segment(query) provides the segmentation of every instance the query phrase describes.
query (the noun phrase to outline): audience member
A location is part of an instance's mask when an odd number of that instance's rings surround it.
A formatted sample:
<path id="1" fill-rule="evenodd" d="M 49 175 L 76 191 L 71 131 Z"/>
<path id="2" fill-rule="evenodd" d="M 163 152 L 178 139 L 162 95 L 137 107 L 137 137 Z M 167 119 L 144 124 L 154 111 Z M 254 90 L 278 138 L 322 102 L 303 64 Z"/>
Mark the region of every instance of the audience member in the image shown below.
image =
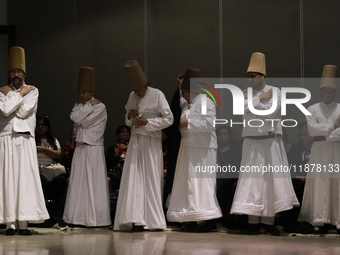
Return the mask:
<path id="1" fill-rule="evenodd" d="M 225 125 L 219 125 L 216 130 L 218 147 L 217 154 L 217 163 L 219 167 L 231 169 L 231 171 L 225 172 L 218 172 L 216 178 L 217 176 L 217 198 L 223 214 L 222 223 L 226 226 L 232 228 L 236 228 L 237 222 L 240 217 L 236 217 L 236 215 L 230 215 L 230 211 L 236 187 L 239 170 L 241 161 L 242 151 L 240 147 L 233 139 L 233 129 Z"/>
<path id="2" fill-rule="evenodd" d="M 66 174 L 65 167 L 58 162 L 61 157 L 61 149 L 59 141 L 53 136 L 52 131 L 51 125 L 48 116 L 38 116 L 37 119 L 35 141 L 36 139 L 38 161 L 40 174 L 44 196 L 46 201 L 52 200 L 54 202 L 63 204 L 64 195 L 66 179 Z"/>

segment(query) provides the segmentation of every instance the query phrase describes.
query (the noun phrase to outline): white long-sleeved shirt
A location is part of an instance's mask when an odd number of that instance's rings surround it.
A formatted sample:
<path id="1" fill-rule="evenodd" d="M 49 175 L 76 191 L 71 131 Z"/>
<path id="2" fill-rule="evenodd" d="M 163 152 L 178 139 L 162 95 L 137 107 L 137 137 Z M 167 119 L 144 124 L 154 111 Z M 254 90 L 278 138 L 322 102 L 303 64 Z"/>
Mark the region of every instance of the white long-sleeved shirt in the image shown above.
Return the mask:
<path id="1" fill-rule="evenodd" d="M 181 129 L 182 139 L 186 139 L 186 146 L 194 147 L 207 148 L 217 148 L 217 141 L 214 124 L 214 121 L 216 117 L 216 109 L 214 103 L 207 97 L 207 111 L 205 115 L 202 115 L 202 99 L 201 101 L 202 94 L 198 94 L 192 101 L 190 104 L 185 105 L 182 111 L 181 121 L 188 119 L 188 126 Z M 187 116 L 183 116 L 184 113 Z M 189 114 L 185 113 L 188 112 Z"/>
<path id="2" fill-rule="evenodd" d="M 168 103 L 164 95 L 160 90 L 150 87 L 148 87 L 146 92 L 143 98 L 138 97 L 134 92 L 131 92 L 127 103 L 125 107 L 126 111 L 125 120 L 126 125 L 131 127 L 131 135 L 143 135 L 161 139 L 162 135 L 161 130 L 169 126 L 173 123 L 173 115 L 171 111 Z M 146 125 L 142 127 L 136 128 L 134 122 L 136 118 L 144 118 L 148 121 Z M 128 119 L 128 114 L 132 108 L 133 109 L 138 110 L 138 117 Z"/>
<path id="3" fill-rule="evenodd" d="M 37 88 L 36 88 L 23 96 L 20 95 L 19 91 L 21 87 L 18 89 L 12 86 L 13 90 L 8 92 L 6 96 L 0 92 L 0 136 L 16 133 L 29 132 L 33 138 L 35 136 L 36 116 L 38 101 L 39 92 Z M 27 86 L 25 83 L 21 86 Z"/>
<path id="4" fill-rule="evenodd" d="M 282 134 L 281 117 L 281 111 L 280 113 L 281 105 L 281 93 L 279 89 L 270 85 L 266 85 L 262 90 L 253 90 L 254 97 L 252 97 L 253 107 L 258 110 L 267 110 L 272 107 L 273 99 L 266 100 L 262 102 L 260 101 L 259 97 L 262 93 L 266 92 L 271 89 L 277 89 L 277 106 L 274 112 L 271 114 L 263 116 L 253 114 L 249 110 L 248 103 L 250 95 L 248 95 L 248 100 L 244 100 L 244 104 L 245 112 L 243 119 L 245 121 L 245 125 L 243 128 L 242 137 L 251 136 L 261 136 L 268 135 L 270 132 L 278 134 Z M 258 119 L 263 121 L 263 125 L 260 127 L 252 127 L 248 125 L 249 120 L 253 119 Z M 259 121 L 250 122 L 251 125 L 256 126 L 260 126 L 262 123 Z M 278 119 L 275 121 L 266 121 L 266 119 Z"/>
<path id="5" fill-rule="evenodd" d="M 89 144 L 90 145 L 104 145 L 104 134 L 106 126 L 107 118 L 106 106 L 102 103 L 96 104 L 92 106 L 90 102 L 95 98 L 93 98 L 84 104 L 75 104 L 70 115 L 71 120 L 74 122 L 74 127 L 76 131 L 76 142 Z"/>
<path id="6" fill-rule="evenodd" d="M 328 142 L 335 141 L 340 141 L 340 128 L 334 129 L 334 124 L 336 120 L 340 117 L 340 104 L 333 102 L 327 106 L 324 102 L 319 102 L 309 107 L 308 110 L 311 114 L 311 115 L 306 116 L 308 127 L 309 134 L 314 137 L 317 136 L 325 136 Z"/>

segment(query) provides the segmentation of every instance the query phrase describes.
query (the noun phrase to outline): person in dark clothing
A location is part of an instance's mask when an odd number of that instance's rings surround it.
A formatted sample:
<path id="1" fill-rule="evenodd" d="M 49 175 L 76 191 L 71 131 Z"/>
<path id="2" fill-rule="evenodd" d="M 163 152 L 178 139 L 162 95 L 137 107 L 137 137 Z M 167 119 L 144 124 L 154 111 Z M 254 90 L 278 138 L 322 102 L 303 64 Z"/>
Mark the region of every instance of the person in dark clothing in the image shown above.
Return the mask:
<path id="1" fill-rule="evenodd" d="M 121 125 L 116 129 L 116 133 L 117 143 L 109 148 L 106 155 L 106 164 L 108 173 L 108 177 L 110 200 L 110 211 L 111 221 L 114 222 L 115 215 L 120 184 L 122 173 L 129 141 L 131 135 L 129 127 L 125 125 Z"/>
<path id="2" fill-rule="evenodd" d="M 306 178 L 306 174 L 304 171 L 300 171 L 300 169 L 304 169 L 304 166 L 309 163 L 309 158 L 314 138 L 310 136 L 308 131 L 306 122 L 301 122 L 298 127 L 298 136 L 300 140 L 292 145 L 289 152 L 288 157 L 288 161 L 291 168 L 291 172 L 293 187 L 300 205 L 288 211 L 280 213 L 280 219 L 281 223 L 284 227 L 284 232 L 301 232 L 301 225 L 297 220 L 300 212 L 304 190 Z"/>
<path id="3" fill-rule="evenodd" d="M 233 173 L 229 171 L 227 172 L 217 172 L 217 198 L 223 214 L 222 224 L 230 228 L 237 228 L 237 224 L 240 222 L 234 217 L 240 218 L 240 216 L 230 215 L 230 211 L 237 183 L 238 173 L 240 166 L 242 151 L 238 143 L 233 140 L 233 129 L 225 125 L 219 125 L 216 130 L 218 146 L 217 155 L 217 163 L 219 167 L 227 167 L 232 169 Z"/>
<path id="4" fill-rule="evenodd" d="M 177 80 L 179 84 L 173 96 L 171 101 L 170 108 L 173 114 L 174 120 L 173 124 L 169 127 L 163 130 L 164 132 L 170 142 L 168 143 L 167 154 L 167 163 L 168 161 L 166 178 L 165 180 L 163 194 L 163 207 L 166 215 L 167 208 L 167 204 L 168 198 L 171 193 L 172 189 L 175 172 L 178 154 L 180 145 L 181 137 L 180 132 L 178 128 L 180 124 L 180 119 L 183 105 L 186 101 L 182 98 L 181 101 L 181 95 L 180 88 L 183 81 L 184 75 L 178 75 Z"/>

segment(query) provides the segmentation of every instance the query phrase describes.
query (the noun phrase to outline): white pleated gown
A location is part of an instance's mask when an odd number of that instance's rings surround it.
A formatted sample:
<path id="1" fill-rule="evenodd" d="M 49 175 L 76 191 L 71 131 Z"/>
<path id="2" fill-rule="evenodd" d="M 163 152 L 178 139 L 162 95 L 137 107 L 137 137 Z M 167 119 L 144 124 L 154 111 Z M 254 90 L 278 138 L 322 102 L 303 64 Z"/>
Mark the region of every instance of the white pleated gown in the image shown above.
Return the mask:
<path id="1" fill-rule="evenodd" d="M 182 109 L 181 121 L 189 119 L 188 127 L 182 128 L 181 132 L 182 138 L 176 166 L 174 181 L 169 206 L 167 213 L 167 217 L 168 221 L 175 222 L 203 221 L 223 217 L 216 196 L 216 175 L 205 172 L 196 173 L 194 169 L 198 168 L 202 169 L 209 166 L 216 166 L 217 154 L 217 140 L 212 122 L 215 117 L 215 105 L 209 98 L 207 101 L 207 115 L 201 115 L 201 105 L 200 94 L 192 102 L 189 108 L 189 104 Z"/>
<path id="2" fill-rule="evenodd" d="M 264 174 L 260 173 L 241 172 L 239 178 L 231 210 L 231 214 L 242 214 L 267 217 L 274 217 L 276 213 L 292 209 L 294 206 L 299 206 L 292 184 L 290 172 L 277 172 Z M 284 147 L 280 137 L 267 139 L 255 140 L 246 138 L 243 143 L 243 149 L 242 154 L 241 167 L 263 166 L 284 166 L 288 167 L 288 163 Z"/>
<path id="3" fill-rule="evenodd" d="M 41 184 L 37 159 L 36 146 L 34 138 L 29 135 L 17 134 L 13 134 L 0 137 L 0 182 L 2 186 L 0 190 L 0 223 L 4 223 L 17 221 L 28 221 L 32 223 L 40 223 L 49 218 L 49 215 L 46 209 L 45 202 L 42 189 Z"/>
<path id="4" fill-rule="evenodd" d="M 76 148 L 73 157 L 69 182 L 63 218 L 66 223 L 88 226 L 106 226 L 111 225 L 109 193 L 106 166 L 105 159 L 104 140 L 103 135 L 105 130 L 107 118 L 106 106 L 102 103 L 91 105 L 91 99 L 84 104 L 76 104 L 73 109 L 70 116 L 75 123 L 74 125 L 77 134 L 76 141 Z"/>
<path id="5" fill-rule="evenodd" d="M 340 104 L 333 102 L 328 106 L 321 102 L 307 108 L 313 114 L 307 117 L 308 129 L 311 136 L 326 136 L 327 141 L 315 141 L 312 146 L 309 163 L 310 165 L 309 169 L 312 169 L 312 164 L 315 164 L 313 172 L 308 172 L 305 187 L 299 219 L 301 221 L 306 221 L 315 226 L 321 226 L 325 224 L 331 224 L 335 225 L 337 229 L 340 229 L 340 156 L 340 128 L 332 131 L 334 122 L 340 115 Z M 317 164 L 321 167 L 317 171 Z"/>
<path id="6" fill-rule="evenodd" d="M 71 172 L 67 194 L 67 198 L 64 213 L 63 219 L 66 223 L 70 223 L 78 225 L 91 226 L 106 226 L 111 225 L 109 202 L 107 176 L 104 153 L 104 146 L 80 145 L 76 147 L 73 157 Z"/>
<path id="7" fill-rule="evenodd" d="M 144 226 L 144 229 L 162 229 L 166 228 L 166 223 L 162 205 L 163 175 L 163 154 L 161 136 L 162 138 L 161 130 L 171 125 L 173 121 L 173 116 L 164 94 L 159 90 L 148 86 L 146 93 L 143 98 L 140 98 L 132 91 L 126 106 L 126 116 L 125 121 L 128 126 L 132 126 L 131 131 L 131 137 L 129 143 L 123 170 L 116 210 L 114 226 L 114 230 L 124 231 L 132 229 L 134 223 L 135 225 Z M 140 117 L 148 120 L 147 126 L 136 128 L 134 124 L 134 118 L 128 119 L 127 116 L 131 109 L 138 110 Z"/>
<path id="8" fill-rule="evenodd" d="M 292 209 L 295 206 L 299 206 L 292 184 L 291 176 L 288 168 L 289 166 L 284 146 L 280 137 L 275 138 L 257 139 L 244 138 L 243 147 L 239 178 L 231 209 L 231 214 L 243 214 L 255 216 L 274 217 L 276 213 Z M 242 116 L 246 124 L 243 128 L 242 137 L 261 136 L 267 136 L 269 133 L 282 134 L 281 117 L 280 108 L 281 110 L 281 93 L 279 89 L 270 85 L 266 84 L 262 90 L 254 90 L 251 98 L 254 108 L 258 110 L 267 110 L 273 108 L 273 98 L 263 101 L 259 98 L 261 94 L 272 89 L 274 98 L 276 89 L 277 104 L 273 113 L 264 116 L 255 114 L 250 112 L 248 104 L 249 99 L 244 100 L 245 114 Z M 281 168 L 276 172 L 261 174 L 263 173 L 241 172 L 246 168 L 260 168 L 263 166 Z M 255 119 L 263 120 L 263 124 L 258 126 L 258 122 L 251 124 L 255 126 L 248 125 L 248 122 Z M 275 122 L 266 121 L 266 119 L 275 119 Z M 285 168 L 286 172 L 282 170 Z"/>
<path id="9" fill-rule="evenodd" d="M 6 96 L 0 92 L 0 223 L 7 223 L 17 221 L 27 221 L 36 223 L 40 223 L 49 218 L 49 215 L 46 209 L 40 178 L 39 171 L 34 133 L 36 122 L 36 114 L 39 92 L 37 87 L 24 96 L 19 95 L 20 88 L 16 89 L 11 85 L 13 91 L 9 91 Z M 28 86 L 25 83 L 21 86 Z"/>

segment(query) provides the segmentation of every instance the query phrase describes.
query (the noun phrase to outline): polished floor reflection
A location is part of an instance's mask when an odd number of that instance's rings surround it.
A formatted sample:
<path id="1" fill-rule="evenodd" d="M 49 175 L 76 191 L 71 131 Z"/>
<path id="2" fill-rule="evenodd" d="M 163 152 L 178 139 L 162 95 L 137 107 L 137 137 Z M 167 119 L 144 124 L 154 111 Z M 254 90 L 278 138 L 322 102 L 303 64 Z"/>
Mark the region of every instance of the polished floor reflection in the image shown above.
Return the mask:
<path id="1" fill-rule="evenodd" d="M 61 231 L 54 229 L 43 229 L 35 228 L 35 233 L 31 236 L 3 236 L 3 229 L 0 230 L 0 255 L 25 255 L 29 254 L 48 255 L 60 255 L 64 254 L 71 255 L 79 255 L 134 254 L 139 255 L 176 254 L 204 254 L 215 255 L 219 254 L 242 255 L 266 255 L 270 254 L 281 255 L 291 254 L 298 255 L 304 254 L 313 255 L 319 255 L 340 254 L 340 238 L 336 235 L 328 235 L 324 237 L 312 236 L 282 236 L 278 237 L 266 235 L 248 236 L 220 232 L 210 233 L 185 233 L 173 231 L 153 232 L 116 232 L 106 229 L 84 229 Z"/>

